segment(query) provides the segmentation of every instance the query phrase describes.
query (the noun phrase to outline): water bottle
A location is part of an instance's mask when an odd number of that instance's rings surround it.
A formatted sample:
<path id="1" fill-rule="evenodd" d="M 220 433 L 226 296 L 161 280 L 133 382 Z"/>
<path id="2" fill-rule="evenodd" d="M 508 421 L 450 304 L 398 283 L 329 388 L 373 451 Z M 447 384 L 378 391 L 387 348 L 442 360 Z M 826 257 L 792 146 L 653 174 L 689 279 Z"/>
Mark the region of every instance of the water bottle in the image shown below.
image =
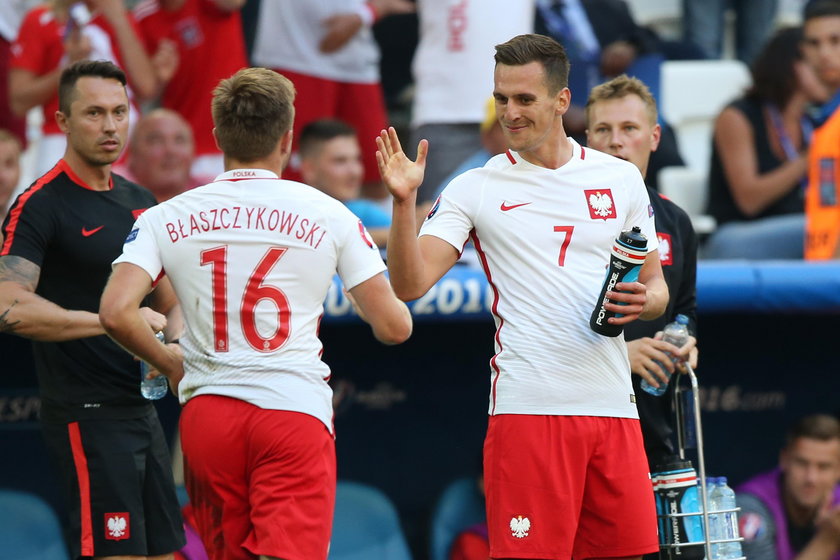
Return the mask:
<path id="1" fill-rule="evenodd" d="M 697 475 L 690 461 L 684 461 L 676 458 L 672 461 L 656 467 L 652 476 L 656 497 L 656 503 L 659 522 L 659 537 L 664 559 L 673 560 L 680 559 L 689 560 L 701 560 L 705 557 L 703 523 L 701 518 L 702 504 L 699 496 Z"/>
<path id="2" fill-rule="evenodd" d="M 167 377 L 162 374 L 147 380 L 147 375 L 150 369 L 149 364 L 141 360 L 140 365 L 141 380 L 140 387 L 141 393 L 146 399 L 155 400 L 162 398 L 166 394 L 169 389 Z M 163 332 L 157 332 L 154 336 L 163 344 L 165 340 Z"/>
<path id="3" fill-rule="evenodd" d="M 719 558 L 723 560 L 730 560 L 742 557 L 742 550 L 741 543 L 735 539 L 739 538 L 738 520 L 736 511 L 725 511 L 717 516 L 720 530 L 720 538 L 730 542 L 719 543 Z M 715 498 L 720 510 L 734 510 L 737 506 L 735 493 L 733 489 L 728 486 L 726 477 L 718 477 L 715 489 Z"/>
<path id="4" fill-rule="evenodd" d="M 710 541 L 717 541 L 724 538 L 721 520 L 721 514 L 716 513 L 722 509 L 720 501 L 720 495 L 718 491 L 719 481 L 718 477 L 707 477 L 706 482 L 706 492 L 708 508 L 708 517 L 709 537 Z M 721 544 L 712 542 L 710 549 L 710 556 L 709 560 L 721 560 Z"/>
<path id="5" fill-rule="evenodd" d="M 678 314 L 674 321 L 664 327 L 662 340 L 672 344 L 677 347 L 681 347 L 687 343 L 690 335 L 688 330 L 689 318 L 682 314 Z M 666 391 L 668 386 L 667 382 L 659 382 L 659 386 L 655 387 L 647 382 L 644 378 L 639 385 L 646 392 L 655 396 L 662 396 Z M 664 365 L 657 361 L 655 363 L 668 375 L 668 371 Z M 667 354 L 675 364 L 679 361 L 668 352 Z"/>
<path id="6" fill-rule="evenodd" d="M 607 320 L 612 317 L 621 317 L 621 314 L 607 311 L 604 306 L 610 300 L 605 296 L 606 292 L 612 290 L 618 282 L 637 282 L 640 269 L 645 261 L 646 255 L 647 239 L 641 232 L 639 227 L 635 226 L 629 231 L 623 231 L 615 241 L 612 250 L 608 270 L 596 305 L 590 317 L 590 326 L 596 333 L 606 336 L 615 337 L 622 333 L 623 329 L 622 325 L 611 325 Z"/>

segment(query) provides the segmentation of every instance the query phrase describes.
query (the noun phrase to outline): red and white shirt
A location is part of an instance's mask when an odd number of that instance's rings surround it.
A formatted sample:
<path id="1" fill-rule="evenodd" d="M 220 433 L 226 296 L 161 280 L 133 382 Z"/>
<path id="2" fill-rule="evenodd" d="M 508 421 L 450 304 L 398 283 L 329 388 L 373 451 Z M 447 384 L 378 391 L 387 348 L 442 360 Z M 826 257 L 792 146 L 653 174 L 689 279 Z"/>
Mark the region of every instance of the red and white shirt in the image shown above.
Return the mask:
<path id="1" fill-rule="evenodd" d="M 181 305 L 187 328 L 181 343 L 184 353 L 185 376 L 178 388 L 182 404 L 197 395 L 211 394 L 233 397 L 266 409 L 298 411 L 318 418 L 331 430 L 332 408 L 328 366 L 319 359 L 323 348 L 317 334 L 326 295 L 336 271 L 347 290 L 386 270 L 378 251 L 357 218 L 342 203 L 305 184 L 279 179 L 273 172 L 257 169 L 235 169 L 218 176 L 215 182 L 186 192 L 142 213 L 128 237 L 121 256 L 114 262 L 130 262 L 144 269 L 154 279 L 165 273 L 170 278 Z"/>
<path id="2" fill-rule="evenodd" d="M 211 110 L 212 92 L 221 80 L 228 78 L 240 69 L 248 66 L 246 51 L 239 10 L 224 10 L 211 0 L 186 0 L 181 7 L 175 10 L 165 10 L 157 0 L 144 0 L 135 7 L 134 14 L 139 26 L 141 37 L 150 55 L 155 54 L 162 39 L 169 39 L 176 43 L 179 56 L 179 64 L 176 72 L 166 86 L 161 99 L 162 106 L 174 110 L 183 116 L 193 128 L 197 156 L 219 153 L 212 135 L 213 124 Z"/>
<path id="3" fill-rule="evenodd" d="M 588 320 L 600 293 L 613 244 L 620 232 L 638 225 L 649 241 L 648 252 L 657 249 L 654 221 L 645 185 L 637 168 L 629 162 L 580 146 L 572 140 L 573 158 L 558 169 L 547 169 L 527 162 L 517 153 L 508 151 L 491 159 L 484 167 L 461 174 L 447 186 L 419 234 L 439 237 L 459 250 L 472 238 L 495 296 L 492 310 L 496 325 L 495 354 L 491 360 L 490 414 L 582 415 L 637 418 L 626 347 L 623 336 L 612 338 L 591 331 Z"/>

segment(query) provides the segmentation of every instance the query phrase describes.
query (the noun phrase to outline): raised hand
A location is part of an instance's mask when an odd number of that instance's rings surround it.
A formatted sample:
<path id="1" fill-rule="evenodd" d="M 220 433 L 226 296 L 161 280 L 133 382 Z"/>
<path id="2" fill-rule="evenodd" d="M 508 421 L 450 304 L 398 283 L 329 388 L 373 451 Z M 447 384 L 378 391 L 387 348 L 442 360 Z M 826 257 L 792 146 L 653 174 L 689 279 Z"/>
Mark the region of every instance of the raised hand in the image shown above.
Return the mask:
<path id="1" fill-rule="evenodd" d="M 428 141 L 424 139 L 419 142 L 416 161 L 410 160 L 403 151 L 396 132 L 392 126 L 386 130 L 382 130 L 376 141 L 377 148 L 376 157 L 381 177 L 386 186 L 396 201 L 401 202 L 406 200 L 415 192 L 422 182 L 424 174 L 428 149 Z"/>

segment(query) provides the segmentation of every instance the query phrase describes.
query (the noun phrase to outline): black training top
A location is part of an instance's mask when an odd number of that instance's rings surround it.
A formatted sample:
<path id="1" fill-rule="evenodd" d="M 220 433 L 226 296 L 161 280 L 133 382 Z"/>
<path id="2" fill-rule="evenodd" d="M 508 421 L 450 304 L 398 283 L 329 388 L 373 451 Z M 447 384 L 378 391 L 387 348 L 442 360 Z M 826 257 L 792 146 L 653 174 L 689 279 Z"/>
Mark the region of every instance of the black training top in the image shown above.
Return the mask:
<path id="1" fill-rule="evenodd" d="M 39 179 L 16 199 L 3 224 L 4 240 L 0 254 L 21 257 L 39 266 L 41 270 L 35 293 L 64 308 L 98 313 L 100 298 L 111 271 L 111 263 L 121 254 L 124 241 L 136 218 L 147 208 L 155 204 L 155 199 L 149 191 L 116 175 L 112 175 L 110 191 L 91 190 L 62 159 L 53 169 Z M 105 335 L 62 342 L 32 342 L 42 399 L 41 418 L 47 421 L 60 422 L 91 418 L 132 418 L 148 414 L 151 404 L 139 394 L 139 363 Z"/>

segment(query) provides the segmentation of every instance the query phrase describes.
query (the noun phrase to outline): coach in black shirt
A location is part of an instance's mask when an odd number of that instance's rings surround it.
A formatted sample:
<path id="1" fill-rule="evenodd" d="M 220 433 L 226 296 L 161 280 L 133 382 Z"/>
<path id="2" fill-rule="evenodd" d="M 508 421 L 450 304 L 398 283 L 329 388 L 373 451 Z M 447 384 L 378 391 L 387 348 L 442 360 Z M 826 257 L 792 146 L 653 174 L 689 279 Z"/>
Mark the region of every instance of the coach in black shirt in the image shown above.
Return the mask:
<path id="1" fill-rule="evenodd" d="M 165 439 L 154 407 L 139 394 L 139 363 L 104 334 L 98 318 L 99 300 L 110 273 L 112 261 L 121 253 L 123 243 L 136 217 L 156 201 L 150 192 L 111 173 L 111 164 L 119 157 L 128 133 L 129 109 L 124 72 L 107 61 L 83 61 L 66 68 L 60 77 L 58 123 L 68 140 L 65 156 L 16 199 L 3 224 L 3 241 L 0 250 L 0 330 L 32 339 L 42 401 L 41 423 L 48 450 L 58 467 L 70 515 L 70 541 L 73 557 L 137 556 L 167 558 L 185 542 Z M 180 328 L 180 316 L 170 284 L 164 279 L 152 293 L 143 315 L 153 330 L 162 330 L 170 322 L 168 330 Z"/>

